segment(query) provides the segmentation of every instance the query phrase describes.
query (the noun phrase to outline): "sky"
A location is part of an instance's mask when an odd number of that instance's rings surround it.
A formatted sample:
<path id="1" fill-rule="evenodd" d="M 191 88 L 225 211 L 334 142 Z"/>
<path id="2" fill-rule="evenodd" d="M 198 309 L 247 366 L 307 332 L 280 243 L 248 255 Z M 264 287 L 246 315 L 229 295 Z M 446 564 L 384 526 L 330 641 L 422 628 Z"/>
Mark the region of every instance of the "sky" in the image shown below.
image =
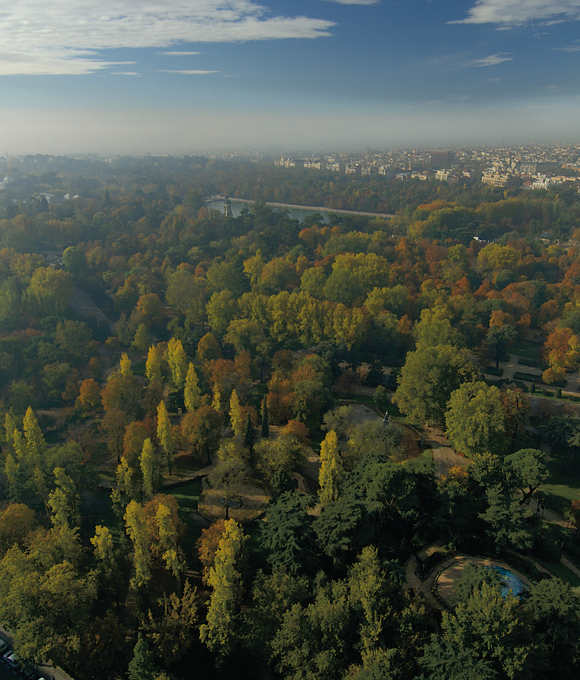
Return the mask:
<path id="1" fill-rule="evenodd" d="M 162 0 L 4 0 L 0 7 L 0 154 L 97 152 L 105 154 L 182 153 L 249 150 L 298 151 L 446 147 L 485 144 L 580 143 L 580 0 Z"/>

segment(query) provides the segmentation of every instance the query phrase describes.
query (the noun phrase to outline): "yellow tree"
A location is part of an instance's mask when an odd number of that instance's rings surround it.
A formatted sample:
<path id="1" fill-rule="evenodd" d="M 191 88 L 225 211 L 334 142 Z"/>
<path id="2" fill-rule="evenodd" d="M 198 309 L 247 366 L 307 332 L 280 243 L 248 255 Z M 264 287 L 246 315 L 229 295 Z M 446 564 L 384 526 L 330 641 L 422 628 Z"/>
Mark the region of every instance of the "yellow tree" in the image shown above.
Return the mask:
<path id="1" fill-rule="evenodd" d="M 157 482 L 157 463 L 155 453 L 155 449 L 150 438 L 146 438 L 144 442 L 140 458 L 140 463 L 143 479 L 143 495 L 146 497 L 152 497 L 156 490 Z"/>
<path id="2" fill-rule="evenodd" d="M 187 370 L 187 363 L 185 351 L 180 340 L 175 338 L 171 338 L 168 344 L 167 353 L 167 358 L 171 373 L 174 386 L 178 389 L 182 389 L 184 384 Z"/>
<path id="3" fill-rule="evenodd" d="M 149 347 L 145 368 L 146 376 L 150 382 L 161 382 L 162 378 L 162 369 L 161 354 L 157 345 Z"/>
<path id="4" fill-rule="evenodd" d="M 194 412 L 201 404 L 201 392 L 199 385 L 198 377 L 194 367 L 193 363 L 189 363 L 188 369 L 185 382 L 184 395 L 184 401 L 186 409 L 190 413 Z"/>
<path id="5" fill-rule="evenodd" d="M 131 586 L 135 588 L 141 587 L 147 584 L 151 577 L 151 566 L 150 539 L 148 531 L 146 518 L 142 506 L 136 502 L 132 500 L 127 506 L 124 517 L 127 535 L 129 536 L 133 546 L 133 562 L 135 571 L 135 575 L 131 580 Z"/>
<path id="6" fill-rule="evenodd" d="M 162 558 L 165 562 L 167 569 L 178 579 L 182 578 L 185 567 L 185 563 L 178 545 L 178 531 L 172 516 L 171 509 L 166 505 L 160 503 L 157 509 L 155 519 L 157 526 L 159 537 L 159 546 Z"/>
<path id="7" fill-rule="evenodd" d="M 320 452 L 319 493 L 319 498 L 322 504 L 337 500 L 340 494 L 340 485 L 344 474 L 341 457 L 338 444 L 338 439 L 337 434 L 334 430 L 330 430 L 321 444 Z"/>
<path id="8" fill-rule="evenodd" d="M 217 381 L 214 385 L 213 394 L 212 407 L 215 411 L 220 412 L 222 407 L 221 402 L 221 393 L 218 386 Z"/>
<path id="9" fill-rule="evenodd" d="M 122 353 L 120 361 L 120 369 L 121 375 L 127 377 L 132 375 L 131 362 L 129 358 L 127 353 Z"/>
<path id="10" fill-rule="evenodd" d="M 229 413 L 232 429 L 236 437 L 242 436 L 244 428 L 244 418 L 237 391 L 233 388 L 230 399 L 230 406 Z"/>
<path id="11" fill-rule="evenodd" d="M 167 467 L 171 475 L 172 469 L 174 442 L 173 432 L 169 416 L 163 399 L 159 404 L 157 410 L 157 435 L 165 454 Z"/>
<path id="12" fill-rule="evenodd" d="M 218 653 L 218 662 L 223 662 L 233 648 L 238 628 L 238 619 L 242 593 L 242 577 L 240 566 L 244 543 L 247 537 L 243 533 L 242 527 L 234 519 L 226 520 L 223 534 L 219 542 L 215 557 L 214 564 L 210 569 L 208 581 L 212 589 L 212 593 L 207 614 L 207 622 L 200 627 L 200 637 L 210 650 Z"/>

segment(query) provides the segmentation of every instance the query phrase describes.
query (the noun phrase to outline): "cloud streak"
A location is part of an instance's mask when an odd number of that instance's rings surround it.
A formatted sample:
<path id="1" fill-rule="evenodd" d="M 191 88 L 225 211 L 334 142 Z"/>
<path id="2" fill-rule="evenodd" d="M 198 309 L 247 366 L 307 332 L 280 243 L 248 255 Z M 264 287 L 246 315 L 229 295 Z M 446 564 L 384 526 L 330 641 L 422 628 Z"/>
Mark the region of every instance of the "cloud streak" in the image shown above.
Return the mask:
<path id="1" fill-rule="evenodd" d="M 286 39 L 311 39 L 330 35 L 334 22 L 302 16 L 290 17 L 274 16 L 264 7 L 250 0 L 151 0 L 146 4 L 132 0 L 84 0 L 81 6 L 77 0 L 19 0 L 3 7 L 0 13 L 0 33 L 2 40 L 0 51 L 0 75 L 79 75 L 94 72 L 120 64 L 101 58 L 100 51 L 121 48 L 168 48 L 191 43 L 233 42 Z"/>
<path id="2" fill-rule="evenodd" d="M 379 4 L 380 0 L 324 0 L 328 2 L 333 2 L 338 4 L 351 5 L 368 5 Z"/>
<path id="3" fill-rule="evenodd" d="M 507 28 L 514 26 L 535 23 L 554 23 L 580 19 L 580 0 L 478 0 L 474 6 L 469 10 L 467 18 L 449 23 L 462 24 L 497 24 Z"/>
<path id="4" fill-rule="evenodd" d="M 513 60 L 513 57 L 506 56 L 500 52 L 496 54 L 490 55 L 484 58 L 476 59 L 465 65 L 467 66 L 480 67 L 484 67 L 495 66 L 504 62 L 511 61 Z"/>

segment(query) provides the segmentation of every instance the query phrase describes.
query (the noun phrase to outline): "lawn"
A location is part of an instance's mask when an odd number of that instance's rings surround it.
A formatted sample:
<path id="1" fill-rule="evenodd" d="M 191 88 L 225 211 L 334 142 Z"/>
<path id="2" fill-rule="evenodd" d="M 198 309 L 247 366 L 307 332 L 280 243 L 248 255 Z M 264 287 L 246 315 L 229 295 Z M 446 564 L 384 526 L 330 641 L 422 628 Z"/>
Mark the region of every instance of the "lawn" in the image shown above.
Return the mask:
<path id="1" fill-rule="evenodd" d="M 559 562 L 545 562 L 544 560 L 534 557 L 535 560 L 543 566 L 555 576 L 568 583 L 573 587 L 577 587 L 580 586 L 580 578 L 566 567 Z"/>
<path id="2" fill-rule="evenodd" d="M 167 492 L 176 499 L 181 509 L 197 512 L 199 498 L 201 494 L 201 478 L 197 478 L 189 483 L 171 490 Z"/>
<path id="3" fill-rule="evenodd" d="M 539 353 L 541 348 L 541 344 L 532 342 L 527 340 L 521 340 L 511 347 L 509 351 L 510 353 L 530 359 L 539 359 Z"/>
<path id="4" fill-rule="evenodd" d="M 565 517 L 570 507 L 572 501 L 580 499 L 580 470 L 569 465 L 564 466 L 564 462 L 554 457 L 548 463 L 549 477 L 547 483 L 541 485 L 540 491 L 545 494 L 548 500 L 548 507 L 561 515 Z"/>

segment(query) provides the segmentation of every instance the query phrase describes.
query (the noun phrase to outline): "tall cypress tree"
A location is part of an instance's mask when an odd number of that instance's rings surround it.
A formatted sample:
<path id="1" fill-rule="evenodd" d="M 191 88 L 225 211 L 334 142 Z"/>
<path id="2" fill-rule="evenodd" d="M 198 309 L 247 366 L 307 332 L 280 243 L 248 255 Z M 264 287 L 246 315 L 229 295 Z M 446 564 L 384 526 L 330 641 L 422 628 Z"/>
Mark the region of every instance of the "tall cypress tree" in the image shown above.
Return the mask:
<path id="1" fill-rule="evenodd" d="M 262 402 L 261 413 L 261 434 L 262 438 L 269 438 L 269 417 L 267 404 L 267 400 L 265 396 Z"/>
<path id="2" fill-rule="evenodd" d="M 251 421 L 250 415 L 248 413 L 246 420 L 245 428 L 244 433 L 244 445 L 249 449 L 251 453 L 253 453 L 254 443 L 254 430 Z"/>

